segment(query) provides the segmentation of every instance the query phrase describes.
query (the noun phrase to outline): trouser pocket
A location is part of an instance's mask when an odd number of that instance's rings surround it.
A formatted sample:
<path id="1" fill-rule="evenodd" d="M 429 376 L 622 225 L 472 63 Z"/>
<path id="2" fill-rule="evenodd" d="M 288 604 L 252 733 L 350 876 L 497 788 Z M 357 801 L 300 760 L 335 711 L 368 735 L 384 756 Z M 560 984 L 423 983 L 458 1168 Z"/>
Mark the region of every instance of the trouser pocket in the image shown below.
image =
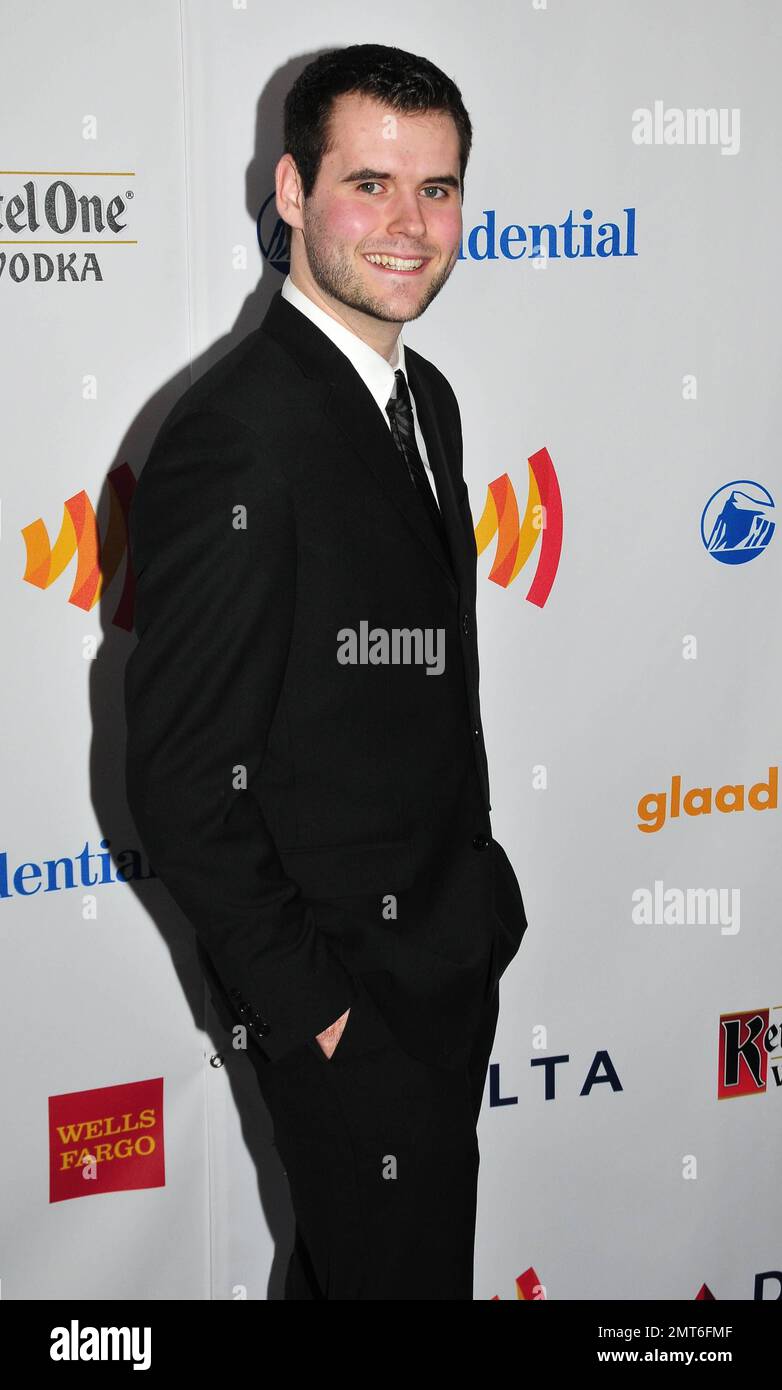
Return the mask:
<path id="1" fill-rule="evenodd" d="M 340 1038 L 330 1058 L 326 1056 L 317 1039 L 311 1039 L 308 1045 L 326 1066 L 344 1062 L 375 1048 L 388 1046 L 394 1042 L 392 1033 L 360 976 L 352 976 L 356 987 L 356 993 Z"/>

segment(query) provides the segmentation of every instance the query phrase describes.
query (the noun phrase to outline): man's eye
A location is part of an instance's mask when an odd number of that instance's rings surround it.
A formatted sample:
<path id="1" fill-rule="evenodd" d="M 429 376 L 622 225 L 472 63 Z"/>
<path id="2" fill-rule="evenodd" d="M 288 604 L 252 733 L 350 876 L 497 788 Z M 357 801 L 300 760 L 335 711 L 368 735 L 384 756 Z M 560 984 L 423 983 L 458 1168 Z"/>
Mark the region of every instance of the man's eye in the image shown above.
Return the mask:
<path id="1" fill-rule="evenodd" d="M 441 196 L 439 198 L 428 198 L 429 201 L 436 201 L 448 196 L 448 192 L 440 186 L 433 185 L 428 187 L 423 190 L 426 194 L 433 192 Z M 376 181 L 365 181 L 356 186 L 359 190 L 383 187 Z"/>

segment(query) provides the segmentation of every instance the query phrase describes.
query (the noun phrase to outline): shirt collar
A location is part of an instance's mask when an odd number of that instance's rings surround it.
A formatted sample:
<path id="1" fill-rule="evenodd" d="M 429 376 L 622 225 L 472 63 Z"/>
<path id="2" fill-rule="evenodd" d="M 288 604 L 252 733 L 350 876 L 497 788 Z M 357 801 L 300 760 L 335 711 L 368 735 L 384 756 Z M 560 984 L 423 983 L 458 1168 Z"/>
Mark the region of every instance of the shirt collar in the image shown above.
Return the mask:
<path id="1" fill-rule="evenodd" d="M 329 337 L 334 344 L 346 355 L 364 382 L 380 409 L 385 415 L 386 407 L 395 385 L 395 371 L 400 368 L 406 374 L 404 347 L 400 333 L 396 341 L 390 362 L 357 335 L 333 318 L 294 284 L 288 274 L 282 284 L 281 295 L 298 309 Z"/>

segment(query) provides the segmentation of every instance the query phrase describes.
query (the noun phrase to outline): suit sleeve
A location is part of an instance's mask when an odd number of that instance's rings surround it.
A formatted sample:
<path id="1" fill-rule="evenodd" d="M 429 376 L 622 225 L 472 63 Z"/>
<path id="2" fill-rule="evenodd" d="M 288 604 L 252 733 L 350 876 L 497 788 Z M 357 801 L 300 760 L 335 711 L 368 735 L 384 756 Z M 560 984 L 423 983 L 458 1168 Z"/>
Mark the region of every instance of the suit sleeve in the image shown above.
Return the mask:
<path id="1" fill-rule="evenodd" d="M 188 919 L 236 1010 L 272 1062 L 316 1036 L 352 1005 L 356 984 L 317 927 L 313 907 L 283 870 L 254 790 L 284 678 L 295 609 L 296 583 L 296 536 L 293 506 L 282 475 L 265 460 L 262 437 L 225 414 L 203 411 L 184 416 L 158 436 L 134 494 L 129 524 L 132 559 L 136 577 L 135 626 L 138 641 L 125 670 L 125 703 L 128 729 L 126 779 L 129 806 L 153 869 Z"/>
<path id="2" fill-rule="evenodd" d="M 521 889 L 514 869 L 505 850 L 498 840 L 492 836 L 494 875 L 495 911 L 508 938 L 499 955 L 499 974 L 503 973 L 510 961 L 518 950 L 528 925 Z M 458 499 L 464 522 L 472 557 L 473 574 L 477 569 L 477 547 L 467 485 L 460 469 L 460 479 L 463 489 Z M 451 390 L 459 443 L 458 457 L 463 467 L 463 441 L 460 411 L 455 393 Z M 479 690 L 480 680 L 479 656 L 476 631 L 474 650 L 476 681 L 476 690 Z M 488 760 L 486 762 L 487 788 L 489 785 Z"/>

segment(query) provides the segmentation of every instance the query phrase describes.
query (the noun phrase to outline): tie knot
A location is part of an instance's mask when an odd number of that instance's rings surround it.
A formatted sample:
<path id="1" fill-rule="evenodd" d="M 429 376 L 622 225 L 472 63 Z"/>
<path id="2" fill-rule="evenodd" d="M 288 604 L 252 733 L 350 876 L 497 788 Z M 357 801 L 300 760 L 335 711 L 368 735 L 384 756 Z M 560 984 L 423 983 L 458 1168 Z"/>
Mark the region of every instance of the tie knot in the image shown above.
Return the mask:
<path id="1" fill-rule="evenodd" d="M 403 370 L 400 368 L 395 371 L 395 392 L 389 398 L 388 406 L 393 409 L 395 405 L 400 405 L 404 408 L 409 402 L 409 391 Z"/>

